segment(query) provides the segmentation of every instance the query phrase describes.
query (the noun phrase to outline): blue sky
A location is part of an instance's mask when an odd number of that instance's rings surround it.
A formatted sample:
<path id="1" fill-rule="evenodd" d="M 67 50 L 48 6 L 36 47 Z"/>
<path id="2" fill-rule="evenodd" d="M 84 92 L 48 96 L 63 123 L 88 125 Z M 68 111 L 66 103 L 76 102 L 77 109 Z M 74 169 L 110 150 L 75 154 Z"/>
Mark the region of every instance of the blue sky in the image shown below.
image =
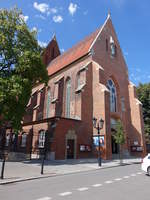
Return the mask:
<path id="1" fill-rule="evenodd" d="M 0 0 L 0 8 L 10 8 L 16 5 L 17 7 L 22 9 L 25 19 L 30 29 L 38 29 L 38 37 L 39 43 L 43 45 L 47 44 L 52 37 L 55 32 L 61 51 L 65 51 L 72 46 L 103 24 L 107 16 L 109 9 L 111 12 L 111 16 L 115 29 L 117 33 L 120 44 L 123 51 L 126 62 L 128 66 L 130 80 L 137 85 L 140 82 L 145 83 L 150 81 L 150 0 L 144 0 L 142 1 L 138 0 Z"/>

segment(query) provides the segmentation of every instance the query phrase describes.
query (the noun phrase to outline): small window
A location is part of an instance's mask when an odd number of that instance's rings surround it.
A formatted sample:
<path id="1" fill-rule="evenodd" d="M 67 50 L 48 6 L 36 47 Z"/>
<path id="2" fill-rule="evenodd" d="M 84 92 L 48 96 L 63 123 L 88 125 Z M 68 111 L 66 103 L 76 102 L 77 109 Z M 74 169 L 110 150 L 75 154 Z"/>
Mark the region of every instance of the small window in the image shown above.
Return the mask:
<path id="1" fill-rule="evenodd" d="M 21 147 L 26 147 L 27 137 L 26 133 L 24 133 L 22 134 Z"/>
<path id="2" fill-rule="evenodd" d="M 116 55 L 116 46 L 113 42 L 111 45 L 111 56 L 115 57 Z"/>
<path id="3" fill-rule="evenodd" d="M 117 53 L 117 49 L 113 38 L 114 37 L 110 36 L 110 42 L 111 52 L 111 56 L 114 57 L 115 57 Z"/>
<path id="4" fill-rule="evenodd" d="M 106 51 L 108 51 L 108 39 L 106 39 Z"/>
<path id="5" fill-rule="evenodd" d="M 52 58 L 54 58 L 55 54 L 55 48 L 53 46 L 52 51 Z"/>
<path id="6" fill-rule="evenodd" d="M 45 131 L 43 130 L 42 129 L 39 133 L 39 143 L 38 147 L 40 148 L 44 148 L 45 140 Z"/>

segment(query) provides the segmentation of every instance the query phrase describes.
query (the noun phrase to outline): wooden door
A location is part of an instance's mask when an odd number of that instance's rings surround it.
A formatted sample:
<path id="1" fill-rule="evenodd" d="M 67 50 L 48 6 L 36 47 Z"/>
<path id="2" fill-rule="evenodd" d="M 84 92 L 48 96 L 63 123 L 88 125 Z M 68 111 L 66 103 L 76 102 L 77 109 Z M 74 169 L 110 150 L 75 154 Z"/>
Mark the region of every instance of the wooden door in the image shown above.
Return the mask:
<path id="1" fill-rule="evenodd" d="M 74 157 L 74 139 L 68 139 L 67 142 L 67 159 L 73 159 Z"/>

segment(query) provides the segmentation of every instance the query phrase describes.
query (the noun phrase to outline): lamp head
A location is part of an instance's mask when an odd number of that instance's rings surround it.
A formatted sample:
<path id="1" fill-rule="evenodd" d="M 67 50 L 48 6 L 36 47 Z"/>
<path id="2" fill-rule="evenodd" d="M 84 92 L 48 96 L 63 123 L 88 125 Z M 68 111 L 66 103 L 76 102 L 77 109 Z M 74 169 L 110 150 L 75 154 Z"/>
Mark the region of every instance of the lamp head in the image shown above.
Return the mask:
<path id="1" fill-rule="evenodd" d="M 100 128 L 101 129 L 102 129 L 104 124 L 104 120 L 101 118 L 99 122 Z"/>

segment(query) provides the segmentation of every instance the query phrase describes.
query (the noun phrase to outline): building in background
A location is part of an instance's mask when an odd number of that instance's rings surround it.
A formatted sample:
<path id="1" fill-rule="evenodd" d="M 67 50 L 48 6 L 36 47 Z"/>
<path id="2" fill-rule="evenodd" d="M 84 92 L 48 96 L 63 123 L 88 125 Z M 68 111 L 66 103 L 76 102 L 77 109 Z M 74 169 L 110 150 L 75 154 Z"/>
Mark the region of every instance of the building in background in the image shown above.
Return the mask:
<path id="1" fill-rule="evenodd" d="M 16 138 L 11 134 L 11 141 L 16 141 L 18 151 L 24 153 L 30 154 L 35 158 L 39 157 L 42 151 L 46 137 L 48 138 L 47 147 L 47 159 L 71 159 L 91 157 L 96 155 L 97 148 L 95 144 L 97 132 L 93 127 L 92 121 L 93 117 L 104 119 L 104 126 L 100 133 L 103 143 L 101 146 L 102 155 L 104 159 L 111 159 L 114 155 L 118 154 L 118 146 L 112 136 L 115 132 L 116 121 L 120 119 L 123 125 L 126 142 L 123 147 L 123 151 L 124 155 L 137 155 L 141 156 L 145 151 L 144 133 L 142 113 L 142 106 L 136 96 L 136 89 L 134 84 L 129 81 L 128 70 L 109 14 L 103 25 L 90 35 L 61 55 L 55 35 L 48 45 L 43 55 L 43 60 L 47 68 L 49 77 L 48 85 L 45 88 L 44 84 L 37 84 L 32 90 L 32 94 L 29 102 L 27 106 L 27 111 L 23 121 L 23 132 Z M 6 146 L 9 145 L 10 138 L 8 129 Z"/>

